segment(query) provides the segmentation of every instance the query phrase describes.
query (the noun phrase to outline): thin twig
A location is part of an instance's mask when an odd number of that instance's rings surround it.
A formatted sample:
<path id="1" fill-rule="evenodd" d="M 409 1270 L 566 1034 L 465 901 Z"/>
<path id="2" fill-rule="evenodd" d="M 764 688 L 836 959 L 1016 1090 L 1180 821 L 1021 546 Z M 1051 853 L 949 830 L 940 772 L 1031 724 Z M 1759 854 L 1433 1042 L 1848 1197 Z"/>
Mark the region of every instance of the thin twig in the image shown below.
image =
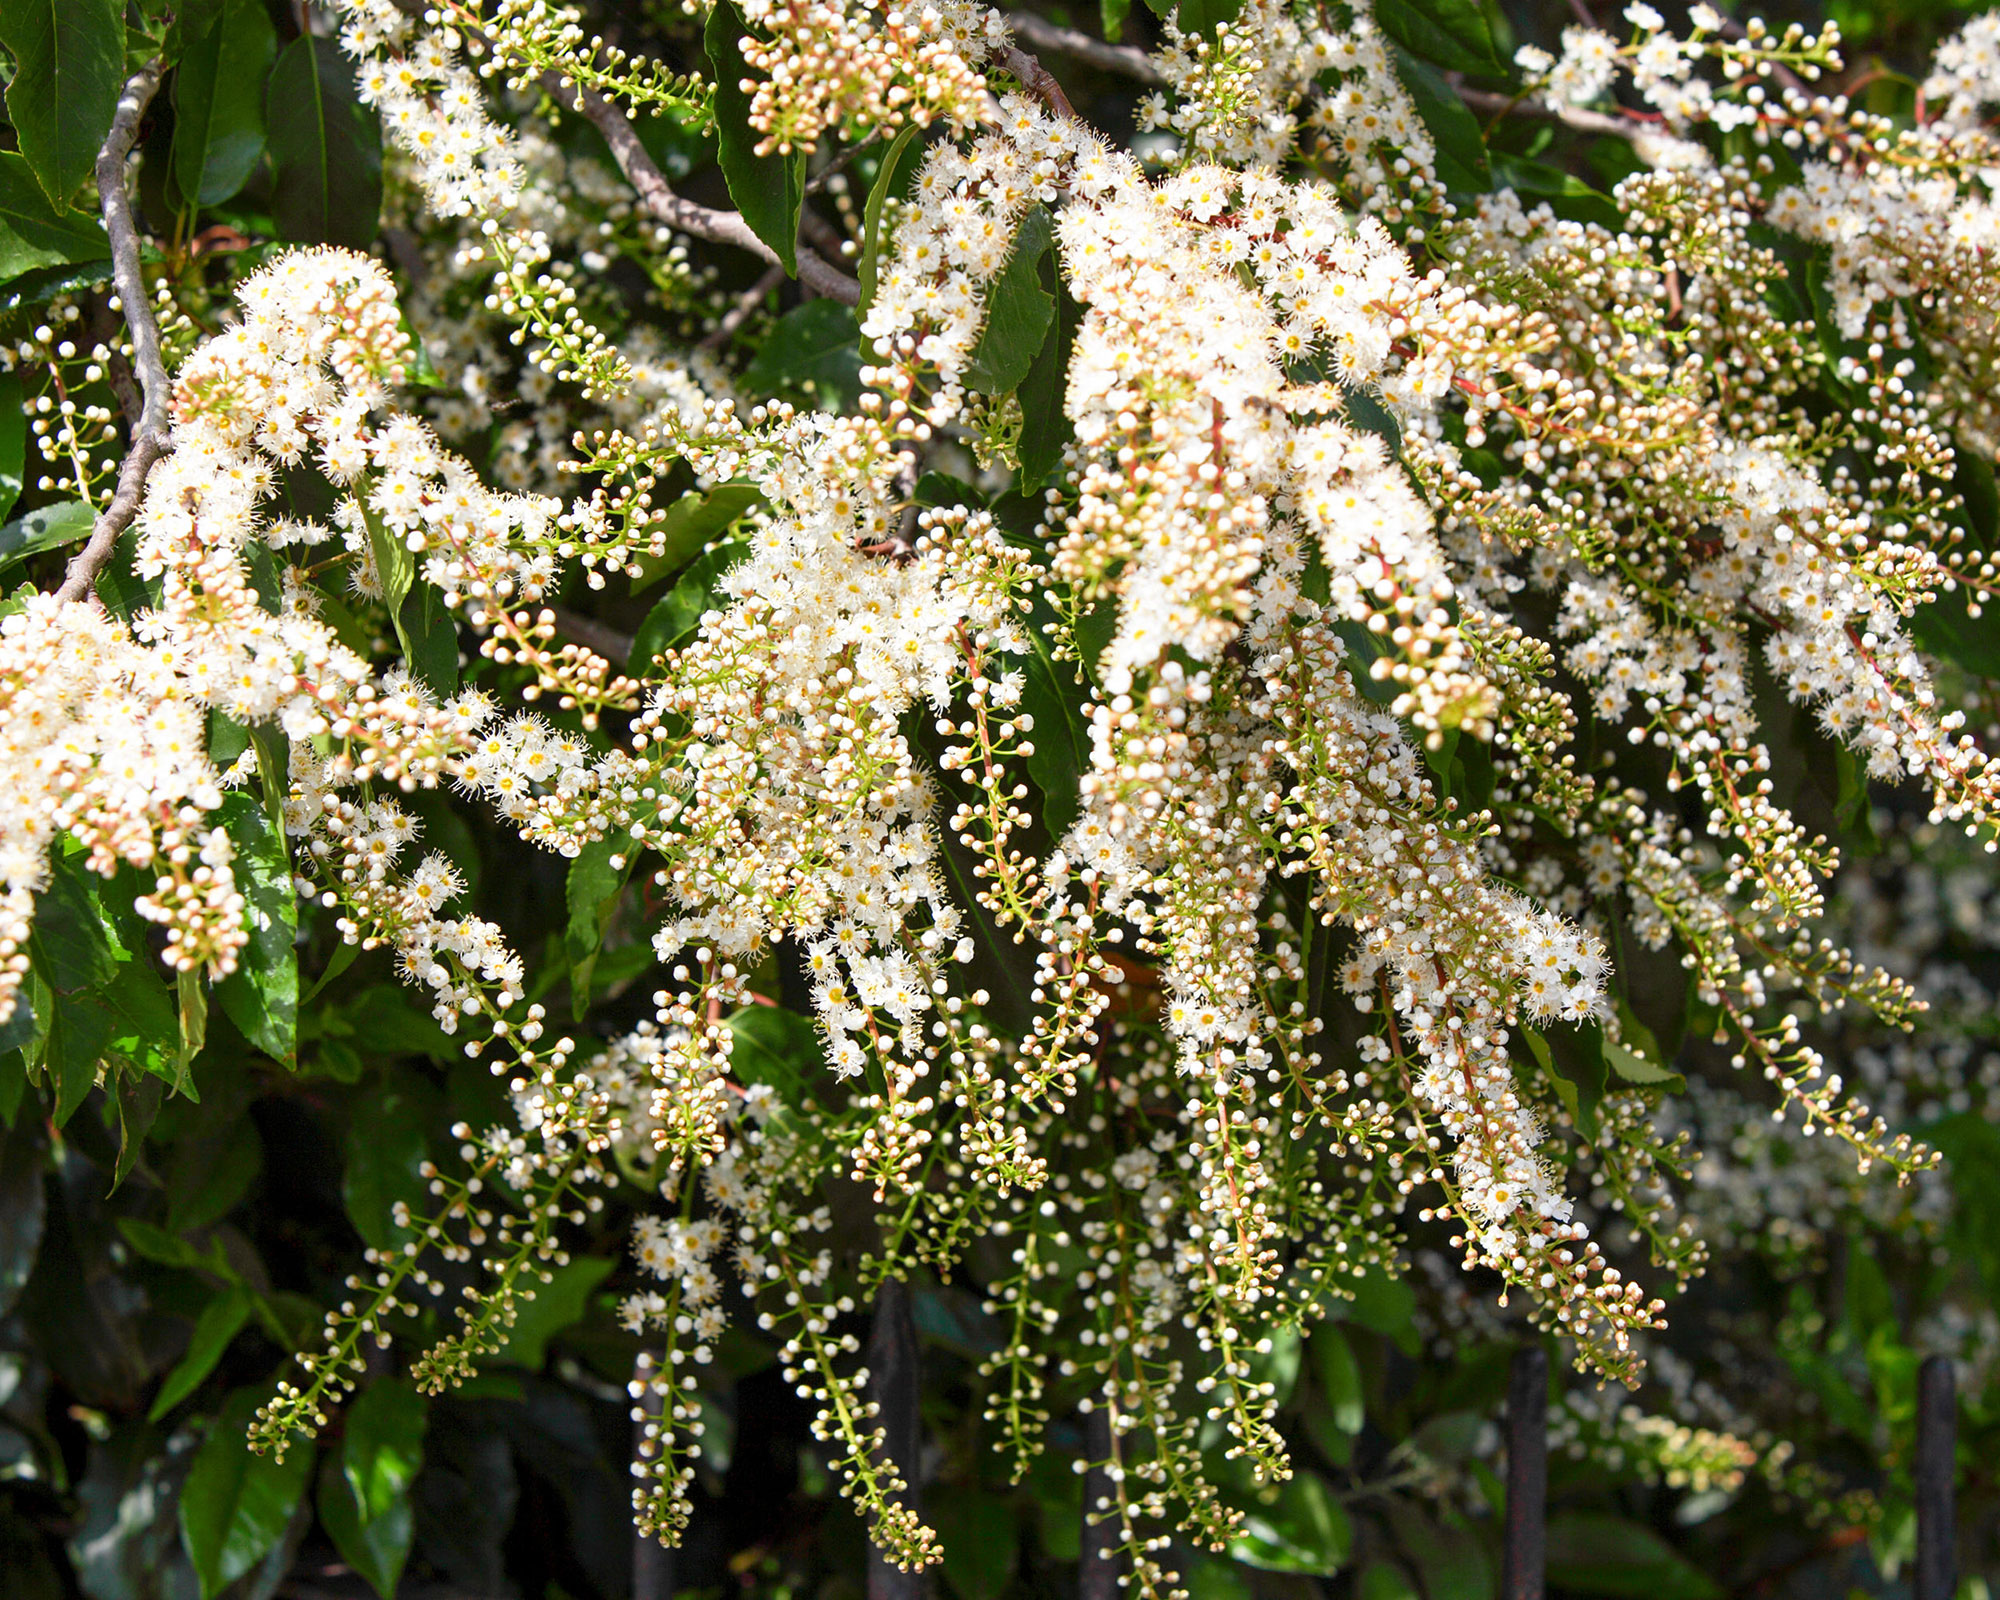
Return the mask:
<path id="1" fill-rule="evenodd" d="M 1466 107 L 1482 114 L 1519 117 L 1532 120 L 1558 122 L 1578 131 L 1632 140 L 1647 132 L 1644 126 L 1610 114 L 1570 105 L 1553 106 L 1544 102 L 1527 100 L 1504 94 L 1461 86 L 1457 90 Z"/>
<path id="2" fill-rule="evenodd" d="M 784 280 L 782 265 L 773 264 L 747 289 L 740 294 L 730 308 L 697 344 L 698 349 L 715 350 L 725 347 L 736 332 Z"/>
<path id="3" fill-rule="evenodd" d="M 706 207 L 678 195 L 667 182 L 624 114 L 593 91 L 572 84 L 552 69 L 542 74 L 541 82 L 560 107 L 584 115 L 598 130 L 647 211 L 657 220 L 678 231 L 704 239 L 745 249 L 770 264 L 778 261 L 775 251 L 758 236 L 740 214 Z M 851 306 L 859 303 L 860 284 L 806 247 L 797 248 L 798 279 L 816 293 Z"/>
<path id="4" fill-rule="evenodd" d="M 1059 116 L 1074 119 L 1076 114 L 1057 80 L 1040 63 L 1036 57 L 1010 43 L 999 52 L 1000 63 L 1018 79 L 1034 95 Z"/>
<path id="5" fill-rule="evenodd" d="M 162 64 L 156 57 L 130 79 L 118 103 L 113 123 L 95 163 L 95 174 L 112 255 L 114 283 L 133 344 L 136 371 L 143 402 L 128 452 L 121 464 L 115 494 L 97 520 L 87 544 L 70 563 L 56 596 L 74 602 L 87 596 L 120 537 L 136 515 L 150 470 L 168 450 L 168 379 L 141 269 L 137 230 L 126 182 L 126 160 L 137 138 L 139 124 L 159 85 Z"/>
<path id="6" fill-rule="evenodd" d="M 1164 87 L 1167 80 L 1146 52 L 1138 48 L 1104 42 L 1071 28 L 1062 27 L 1031 13 L 1009 13 L 1005 20 L 1014 35 L 1035 49 L 1073 58 L 1106 71 L 1124 76 L 1150 87 Z"/>

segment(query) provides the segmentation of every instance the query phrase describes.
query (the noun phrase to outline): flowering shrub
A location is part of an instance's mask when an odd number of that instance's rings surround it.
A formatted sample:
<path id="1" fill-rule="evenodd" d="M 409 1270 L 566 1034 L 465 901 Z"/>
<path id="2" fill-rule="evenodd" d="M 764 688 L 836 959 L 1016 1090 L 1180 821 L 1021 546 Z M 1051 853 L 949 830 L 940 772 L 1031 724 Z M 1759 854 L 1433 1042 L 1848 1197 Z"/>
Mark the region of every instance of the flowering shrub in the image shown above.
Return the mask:
<path id="1" fill-rule="evenodd" d="M 1327 1478 L 1393 1388 L 1340 1328 L 1445 1353 L 1534 1329 L 1586 1374 L 1653 1400 L 1571 1396 L 1553 1430 L 1582 1460 L 1712 1510 L 1757 1488 L 1813 1527 L 1871 1528 L 1890 1567 L 1907 1479 L 1861 1484 L 1799 1450 L 1799 1421 L 1689 1361 L 1675 1302 L 1712 1327 L 1705 1275 L 1843 1267 L 1864 1298 L 1833 1347 L 1805 1304 L 1760 1339 L 1826 1395 L 1860 1339 L 1881 1395 L 1906 1392 L 1915 1351 L 1979 1341 L 1992 1317 L 1960 1283 L 1896 1318 L 1884 1267 L 1839 1236 L 1866 1227 L 1927 1261 L 1960 1222 L 1937 1163 L 2000 1170 L 1978 1032 L 2000 788 L 1991 747 L 1996 429 L 2000 28 L 1969 22 L 1907 95 L 1850 82 L 1840 34 L 1633 6 L 1503 57 L 1487 14 L 1464 0 L 1186 1 L 1145 22 L 1153 52 L 971 5 L 716 4 L 597 21 L 538 0 L 338 0 L 279 29 L 257 0 L 137 19 L 88 0 L 60 50 L 8 25 L 14 150 L 0 156 L 13 460 L 0 562 L 25 568 L 0 622 L 0 1090 L 26 1172 L 49 1140 L 149 1199 L 120 1214 L 119 1249 L 208 1288 L 151 1419 L 240 1374 L 177 1488 L 181 1544 L 203 1595 L 276 1583 L 296 1550 L 313 1462 L 319 1533 L 386 1597 L 406 1562 L 428 1397 L 482 1393 L 608 1295 L 595 1353 L 631 1401 L 636 1527 L 673 1546 L 729 1461 L 710 1375 L 768 1357 L 809 1415 L 813 1456 L 893 1568 L 943 1567 L 968 1600 L 979 1511 L 927 1512 L 908 1309 L 964 1322 L 963 1425 L 1018 1483 L 1075 1453 L 1088 1555 L 1159 1600 L 1250 1567 L 1327 1573 L 1362 1562 Z M 251 1180 L 213 1176 L 256 1081 L 347 1119 L 346 1236 L 283 1282 L 225 1224 Z M 1387 1475 L 1463 1530 L 1491 1442 L 1447 1448 L 1404 1414 Z M 1445 1590 L 1392 1517 L 1364 1593 Z M 1070 93 L 1037 52 L 1134 87 L 1133 131 Z M 1617 1593 L 1701 1577 L 1664 1545 Z M 1963 948 L 1924 966 L 1943 882 Z"/>

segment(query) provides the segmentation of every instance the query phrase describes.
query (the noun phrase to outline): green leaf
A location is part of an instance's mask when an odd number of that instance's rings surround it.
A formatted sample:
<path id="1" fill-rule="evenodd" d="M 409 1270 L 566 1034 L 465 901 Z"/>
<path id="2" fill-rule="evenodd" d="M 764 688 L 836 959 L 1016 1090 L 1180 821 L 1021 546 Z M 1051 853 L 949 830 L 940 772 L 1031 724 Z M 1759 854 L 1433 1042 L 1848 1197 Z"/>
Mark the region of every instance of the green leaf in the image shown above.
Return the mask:
<path id="1" fill-rule="evenodd" d="M 1384 34 L 1407 50 L 1445 69 L 1476 73 L 1503 72 L 1483 7 L 1478 0 L 1376 0 L 1375 17 Z"/>
<path id="2" fill-rule="evenodd" d="M 212 1371 L 249 1318 L 252 1307 L 251 1294 L 241 1285 L 231 1285 L 210 1299 L 197 1321 L 185 1355 L 168 1375 L 148 1411 L 148 1421 L 157 1422 L 197 1388 Z"/>
<path id="3" fill-rule="evenodd" d="M 456 620 L 439 590 L 429 582 L 413 580 L 396 613 L 396 628 L 410 673 L 442 699 L 456 694 L 459 684 L 459 639 Z"/>
<path id="4" fill-rule="evenodd" d="M 879 270 L 880 232 L 881 215 L 891 187 L 896 182 L 904 153 L 920 130 L 914 123 L 899 134 L 881 160 L 865 204 L 863 243 L 858 269 L 860 289 L 857 313 L 864 316 L 875 296 Z"/>
<path id="5" fill-rule="evenodd" d="M 181 1541 L 197 1575 L 203 1600 L 208 1600 L 255 1567 L 283 1537 L 311 1474 L 313 1455 L 311 1448 L 295 1441 L 282 1459 L 250 1452 L 245 1432 L 262 1394 L 258 1388 L 245 1388 L 232 1393 L 194 1458 L 180 1498 Z"/>
<path id="6" fill-rule="evenodd" d="M 0 573 L 36 553 L 78 541 L 88 536 L 95 524 L 96 512 L 84 502 L 66 501 L 34 510 L 0 527 Z M 0 476 L 0 499 L 7 499 L 6 480 Z M 18 376 L 9 374 L 13 380 L 18 393 Z M 20 481 L 18 474 L 13 481 L 17 489 Z"/>
<path id="7" fill-rule="evenodd" d="M 852 411 L 861 389 L 860 333 L 854 311 L 832 299 L 819 298 L 800 306 L 780 317 L 744 373 L 743 387 L 758 394 L 811 387 L 839 410 Z"/>
<path id="8" fill-rule="evenodd" d="M 723 483 L 709 491 L 689 491 L 667 509 L 660 522 L 647 531 L 659 538 L 662 549 L 658 557 L 647 554 L 639 558 L 640 575 L 631 582 L 635 594 L 692 561 L 709 541 L 725 531 L 762 499 L 754 484 Z"/>
<path id="9" fill-rule="evenodd" d="M 1230 1542 L 1229 1553 L 1236 1561 L 1264 1570 L 1331 1576 L 1345 1563 L 1352 1543 L 1352 1524 L 1322 1479 L 1303 1471 L 1284 1483 L 1273 1504 L 1247 1507 L 1239 1535 Z"/>
<path id="10" fill-rule="evenodd" d="M 1996 628 L 1991 615 L 1971 616 L 1968 592 L 1962 586 L 1950 593 L 1939 593 L 1931 602 L 1918 606 L 1909 619 L 1912 638 L 1922 650 L 1982 679 L 2000 679 L 2000 628 Z"/>
<path id="11" fill-rule="evenodd" d="M 763 136 L 749 122 L 751 98 L 740 85 L 751 73 L 740 46 L 748 27 L 733 0 L 718 0 L 704 27 L 704 46 L 713 69 L 715 118 L 719 162 L 733 204 L 756 236 L 771 248 L 789 276 L 797 277 L 796 242 L 804 193 L 806 161 L 804 153 L 758 155 L 755 148 Z"/>
<path id="12" fill-rule="evenodd" d="M 567 923 L 565 942 L 571 973 L 573 1015 L 580 1020 L 589 1006 L 593 969 L 619 895 L 629 877 L 639 847 L 628 837 L 599 840 L 584 846 L 571 863 L 566 881 Z M 612 856 L 617 855 L 620 864 L 613 866 Z"/>
<path id="13" fill-rule="evenodd" d="M 0 282 L 8 282 L 34 269 L 70 266 L 109 258 L 109 244 L 101 223 L 92 216 L 59 213 L 39 187 L 25 159 L 16 152 L 0 153 Z"/>
<path id="14" fill-rule="evenodd" d="M 1362 1376 L 1351 1346 L 1336 1324 L 1328 1322 L 1314 1328 L 1309 1341 L 1315 1374 L 1336 1426 L 1344 1433 L 1351 1435 L 1361 1432 L 1365 1418 Z"/>
<path id="15" fill-rule="evenodd" d="M 397 1501 L 381 1517 L 363 1520 L 343 1470 L 347 1446 L 345 1439 L 321 1464 L 316 1501 L 320 1522 L 345 1563 L 384 1600 L 392 1600 L 414 1537 L 414 1510 L 407 1496 Z"/>
<path id="16" fill-rule="evenodd" d="M 1056 618 L 1045 593 L 1038 591 L 1023 627 L 1029 647 L 1021 705 L 1034 720 L 1030 738 L 1034 752 L 1025 759 L 1029 776 L 1042 798 L 1040 813 L 1053 838 L 1059 840 L 1074 821 L 1081 807 L 1080 775 L 1091 768 L 1091 733 L 1083 711 L 1086 699 L 1076 660 L 1055 660 L 1055 641 L 1042 629 Z"/>
<path id="17" fill-rule="evenodd" d="M 1565 1511 L 1550 1517 L 1547 1533 L 1547 1576 L 1551 1587 L 1597 1596 L 1631 1596 L 1638 1600 L 1718 1600 L 1724 1591 L 1644 1525 L 1608 1514 Z"/>
<path id="18" fill-rule="evenodd" d="M 344 1559 L 386 1600 L 393 1596 L 412 1543 L 414 1516 L 409 1491 L 422 1465 L 428 1418 L 426 1402 L 406 1380 L 391 1377 L 374 1382 L 347 1411 L 342 1443 L 323 1465 L 317 1499 L 321 1520 Z"/>
<path id="19" fill-rule="evenodd" d="M 1242 0 L 1180 0 L 1175 14 L 1177 23 L 1186 34 L 1214 37 L 1219 23 L 1236 21 L 1242 10 Z"/>
<path id="20" fill-rule="evenodd" d="M 374 113 L 359 102 L 350 65 L 333 39 L 309 35 L 296 40 L 281 53 L 268 78 L 265 121 L 274 174 L 272 217 L 279 237 L 297 242 L 335 244 L 364 250 L 377 236 L 381 198 L 381 132 Z"/>
<path id="21" fill-rule="evenodd" d="M 1685 1091 L 1685 1081 L 1680 1074 L 1651 1062 L 1624 1044 L 1604 1038 L 1602 1048 L 1605 1063 L 1618 1077 L 1629 1083 L 1645 1086 L 1662 1086 L 1673 1092 Z"/>
<path id="22" fill-rule="evenodd" d="M 298 898 L 285 845 L 264 805 L 253 795 L 239 791 L 226 796 L 216 815 L 235 849 L 234 871 L 237 889 L 245 899 L 244 918 L 250 941 L 238 955 L 238 968 L 215 986 L 225 1014 L 257 1048 L 290 1067 L 296 1060 L 298 997 L 297 951 Z"/>
<path id="23" fill-rule="evenodd" d="M 1623 216 L 1614 200 L 1567 172 L 1511 153 L 1496 151 L 1489 156 L 1493 176 L 1498 185 L 1515 190 L 1524 197 L 1547 201 L 1553 214 L 1565 220 L 1598 224 L 1615 232 L 1623 226 Z"/>
<path id="24" fill-rule="evenodd" d="M 64 1124 L 94 1085 L 100 1065 L 112 1057 L 175 1082 L 182 1036 L 178 1008 L 145 943 L 144 926 L 131 909 L 129 883 L 109 884 L 87 869 L 80 855 L 56 858 L 49 885 L 38 898 L 30 945 L 30 962 L 52 996 L 45 1061 L 56 1090 L 56 1120 Z"/>
<path id="25" fill-rule="evenodd" d="M 1556 1028 L 1544 1033 L 1524 1023 L 1518 1029 L 1537 1061 L 1549 1075 L 1558 1096 L 1584 1137 L 1594 1139 L 1597 1133 L 1596 1109 L 1606 1090 L 1607 1074 L 1602 1028 L 1594 1019 L 1575 1028 Z"/>
<path id="26" fill-rule="evenodd" d="M 1081 309 L 1062 281 L 1054 249 L 1043 258 L 1043 281 L 1045 289 L 1053 281 L 1055 306 L 1049 331 L 1017 391 L 1023 421 L 1017 447 L 1018 469 L 1016 488 L 1023 495 L 1034 495 L 1054 473 L 1074 432 L 1065 407 L 1068 374 L 1075 334 L 1081 320 Z"/>
<path id="27" fill-rule="evenodd" d="M 1048 210 L 1036 203 L 1024 212 L 1010 257 L 995 279 L 989 296 L 987 321 L 966 368 L 965 383 L 970 390 L 996 396 L 1013 392 L 1024 381 L 1043 346 L 1054 316 L 1055 300 L 1042 286 L 1041 261 L 1050 248 L 1053 238 Z"/>
<path id="28" fill-rule="evenodd" d="M 0 518 L 13 509 L 23 486 L 26 451 L 26 417 L 23 387 L 18 369 L 0 373 Z M 14 525 L 0 529 L 0 571 L 9 565 L 8 536 Z"/>
<path id="29" fill-rule="evenodd" d="M 1456 93 L 1436 72 L 1399 46 L 1393 46 L 1396 69 L 1437 149 L 1437 175 L 1450 192 L 1479 194 L 1490 187 L 1491 177 L 1484 140 L 1477 120 Z"/>
<path id="30" fill-rule="evenodd" d="M 935 1525 L 943 1548 L 942 1570 L 947 1587 L 957 1600 L 999 1600 L 1015 1580 L 1019 1563 L 1019 1530 L 1013 1505 L 1008 1497 L 986 1491 L 975 1485 L 951 1486 L 926 1496 L 925 1517 Z"/>
<path id="31" fill-rule="evenodd" d="M 265 148 L 264 83 L 277 54 L 277 36 L 261 0 L 229 0 L 214 21 L 188 45 L 175 74 L 175 120 L 171 158 L 175 179 L 183 196 L 194 206 L 214 205 L 233 197 L 252 173 Z"/>
<path id="32" fill-rule="evenodd" d="M 808 1086 L 823 1060 L 820 1034 L 815 1022 L 786 1008 L 753 1004 L 740 1009 L 727 1020 L 732 1037 L 732 1072 L 743 1083 L 760 1083 L 775 1089 L 788 1105 L 796 1105 L 807 1096 Z"/>
<path id="33" fill-rule="evenodd" d="M 348 1217 L 365 1242 L 378 1250 L 392 1247 L 404 1234 L 392 1221 L 395 1202 L 402 1201 L 420 1214 L 427 1197 L 427 1183 L 420 1169 L 429 1157 L 426 1139 L 430 1107 L 428 1086 L 396 1079 L 394 1085 L 355 1099 L 346 1145 L 347 1160 L 343 1174 L 343 1197 Z"/>
<path id="34" fill-rule="evenodd" d="M 428 1423 L 428 1404 L 407 1380 L 392 1377 L 375 1381 L 346 1412 L 343 1473 L 364 1518 L 371 1520 L 385 1515 L 396 1501 L 406 1496 L 422 1465 L 423 1443 Z"/>
<path id="35" fill-rule="evenodd" d="M 91 176 L 96 157 L 111 126 L 124 79 L 124 8 L 119 0 L 10 0 L 0 7 L 0 40 L 15 57 L 16 69 L 5 97 L 18 149 L 44 193 L 57 208 L 66 208 L 79 187 Z"/>
<path id="36" fill-rule="evenodd" d="M 414 556 L 401 536 L 389 530 L 385 522 L 371 510 L 363 513 L 369 533 L 370 548 L 385 603 L 395 621 L 396 629 L 407 659 L 410 652 L 408 640 L 404 638 L 400 612 L 403 600 L 410 592 L 415 575 Z"/>
<path id="37" fill-rule="evenodd" d="M 523 1291 L 532 1290 L 534 1299 L 522 1298 L 516 1319 L 507 1333 L 507 1343 L 496 1352 L 494 1359 L 538 1371 L 545 1365 L 547 1344 L 552 1337 L 583 1319 L 590 1295 L 618 1263 L 611 1257 L 581 1257 L 552 1270 L 552 1280 L 546 1284 L 531 1276 L 523 1280 Z"/>
<path id="38" fill-rule="evenodd" d="M 719 586 L 724 574 L 746 553 L 744 544 L 732 540 L 710 549 L 692 563 L 665 597 L 657 603 L 635 632 L 629 663 L 636 670 L 650 671 L 665 651 L 678 646 L 695 632 L 705 611 L 722 608 L 724 601 Z"/>

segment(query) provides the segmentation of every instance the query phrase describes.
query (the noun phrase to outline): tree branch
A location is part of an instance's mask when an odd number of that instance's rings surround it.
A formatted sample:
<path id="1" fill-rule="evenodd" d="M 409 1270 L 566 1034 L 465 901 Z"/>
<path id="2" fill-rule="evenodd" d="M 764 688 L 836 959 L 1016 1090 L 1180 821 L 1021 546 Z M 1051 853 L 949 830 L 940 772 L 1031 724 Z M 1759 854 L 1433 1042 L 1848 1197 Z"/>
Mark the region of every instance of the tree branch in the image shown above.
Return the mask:
<path id="1" fill-rule="evenodd" d="M 1111 44 L 1070 28 L 1061 27 L 1033 13 L 1009 13 L 1005 19 L 1012 33 L 1034 49 L 1064 55 L 1104 70 L 1127 77 L 1150 87 L 1164 87 L 1167 80 L 1145 51 L 1135 47 Z"/>
<path id="2" fill-rule="evenodd" d="M 711 350 L 724 348 L 736 332 L 764 301 L 784 280 L 783 266 L 773 263 L 749 288 L 742 292 L 716 325 L 697 343 L 697 348 Z"/>
<path id="3" fill-rule="evenodd" d="M 126 160 L 137 138 L 139 124 L 159 85 L 162 64 L 155 58 L 131 77 L 118 103 L 113 123 L 95 163 L 95 175 L 113 261 L 113 280 L 132 341 L 142 405 L 112 500 L 100 515 L 84 548 L 72 559 L 56 595 L 62 601 L 85 599 L 119 539 L 136 515 L 150 470 L 168 450 L 170 386 L 141 270 L 137 228 L 126 183 Z"/>
<path id="4" fill-rule="evenodd" d="M 597 128 L 649 214 L 673 229 L 696 237 L 745 249 L 768 263 L 777 263 L 777 255 L 749 226 L 739 213 L 715 210 L 678 196 L 661 173 L 623 113 L 592 90 L 573 85 L 552 69 L 542 74 L 542 85 L 562 108 L 582 114 Z M 816 293 L 854 307 L 860 300 L 860 284 L 802 244 L 797 250 L 799 280 Z"/>
<path id="5" fill-rule="evenodd" d="M 1000 63 L 1017 77 L 1026 88 L 1059 116 L 1075 120 L 1076 114 L 1057 80 L 1042 66 L 1037 58 L 1010 43 L 999 52 Z"/>
<path id="6" fill-rule="evenodd" d="M 1539 121 L 1558 122 L 1578 131 L 1632 140 L 1649 131 L 1644 126 L 1614 115 L 1569 105 L 1556 106 L 1489 91 L 1459 86 L 1458 93 L 1468 108 L 1486 115 L 1513 116 Z"/>

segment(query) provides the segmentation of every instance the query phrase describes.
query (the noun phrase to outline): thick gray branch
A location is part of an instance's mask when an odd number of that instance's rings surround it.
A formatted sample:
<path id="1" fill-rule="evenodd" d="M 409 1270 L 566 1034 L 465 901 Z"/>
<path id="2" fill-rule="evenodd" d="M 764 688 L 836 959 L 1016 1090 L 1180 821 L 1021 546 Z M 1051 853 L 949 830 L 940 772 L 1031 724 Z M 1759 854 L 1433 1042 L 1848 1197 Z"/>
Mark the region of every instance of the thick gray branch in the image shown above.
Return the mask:
<path id="1" fill-rule="evenodd" d="M 778 257 L 738 213 L 716 210 L 685 199 L 671 188 L 623 113 L 591 90 L 567 82 L 552 69 L 541 76 L 543 85 L 560 106 L 585 116 L 598 129 L 649 214 L 672 229 L 704 239 L 742 248 L 773 264 Z M 851 306 L 859 304 L 859 283 L 803 245 L 796 250 L 800 281 L 816 293 Z"/>
<path id="2" fill-rule="evenodd" d="M 1167 80 L 1145 51 L 1135 47 L 1111 44 L 1067 27 L 1062 27 L 1032 13 L 1009 13 L 1005 20 L 1016 37 L 1036 50 L 1067 56 L 1109 72 L 1116 73 L 1151 87 L 1163 87 Z"/>
<path id="3" fill-rule="evenodd" d="M 158 87 L 162 65 L 156 58 L 131 77 L 118 103 L 112 125 L 95 163 L 95 175 L 113 261 L 113 280 L 132 341 L 142 406 L 112 499 L 96 521 L 90 539 L 70 563 L 56 597 L 73 602 L 86 597 L 120 537 L 136 515 L 151 468 L 168 450 L 170 387 L 141 269 L 137 228 L 126 183 L 126 162 L 137 136 L 139 124 Z"/>

